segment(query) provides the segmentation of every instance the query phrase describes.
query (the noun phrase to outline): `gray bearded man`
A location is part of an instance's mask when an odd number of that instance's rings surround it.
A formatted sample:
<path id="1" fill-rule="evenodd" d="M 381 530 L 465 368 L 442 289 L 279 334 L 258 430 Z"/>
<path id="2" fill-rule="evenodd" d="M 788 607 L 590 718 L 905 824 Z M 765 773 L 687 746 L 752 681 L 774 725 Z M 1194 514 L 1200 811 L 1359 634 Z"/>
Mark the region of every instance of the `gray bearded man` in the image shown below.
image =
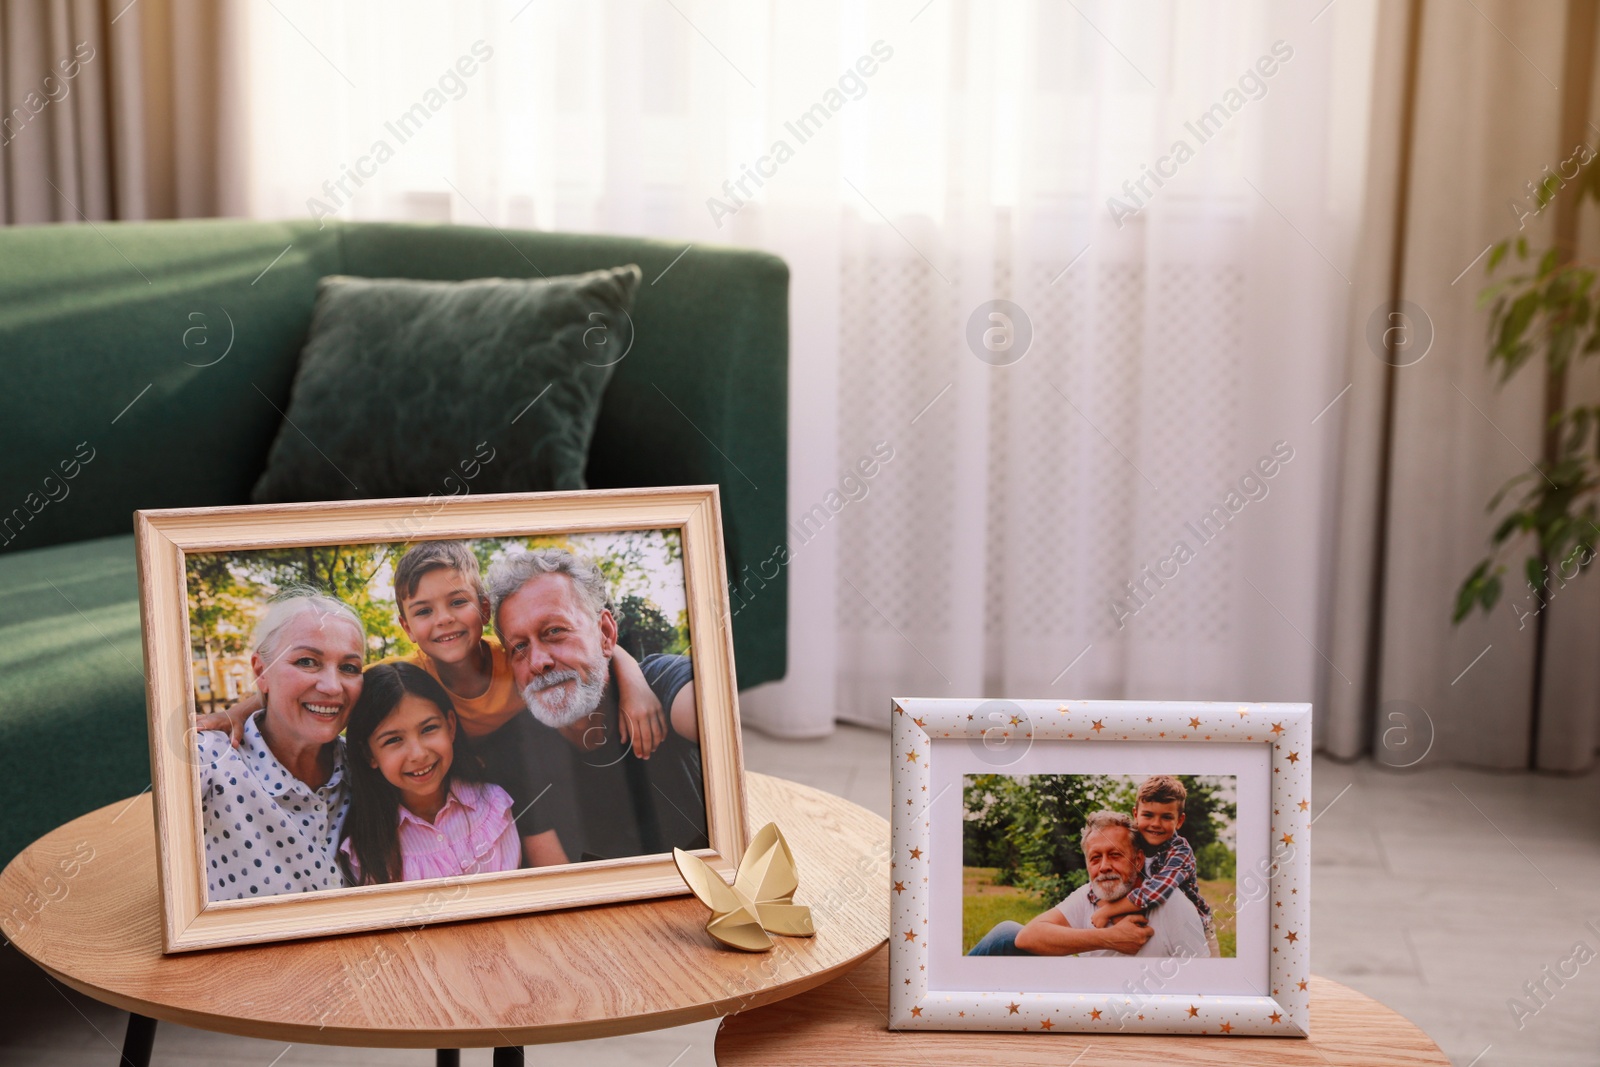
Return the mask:
<path id="1" fill-rule="evenodd" d="M 477 743 L 494 781 L 505 786 L 515 802 L 519 832 L 525 842 L 550 829 L 556 830 L 567 857 L 572 861 L 606 859 L 708 847 L 703 782 L 695 719 L 692 665 L 688 656 L 654 654 L 643 658 L 639 665 L 672 725 L 658 750 L 646 761 L 620 740 L 618 699 L 610 667 L 618 636 L 605 581 L 595 564 L 558 548 L 515 553 L 493 563 L 487 575 L 495 628 L 510 660 L 513 676 L 529 710 Z"/>

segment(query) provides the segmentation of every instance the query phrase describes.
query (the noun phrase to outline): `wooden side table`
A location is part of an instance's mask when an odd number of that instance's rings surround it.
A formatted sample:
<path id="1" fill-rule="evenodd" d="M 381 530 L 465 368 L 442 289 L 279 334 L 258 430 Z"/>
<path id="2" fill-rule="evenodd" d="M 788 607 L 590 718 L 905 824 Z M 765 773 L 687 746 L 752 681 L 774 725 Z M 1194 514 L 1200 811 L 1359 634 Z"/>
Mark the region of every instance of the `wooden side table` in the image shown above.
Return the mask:
<path id="1" fill-rule="evenodd" d="M 841 1064 L 931 1067 L 964 1067 L 977 1063 L 999 1063 L 1014 1067 L 1084 1063 L 1082 1067 L 1148 1067 L 1152 1064 L 1189 1067 L 1449 1067 L 1449 1062 L 1437 1045 L 1409 1021 L 1374 1000 L 1332 980 L 1311 978 L 1311 1037 L 1303 1039 L 1282 1038 L 968 1032 L 892 1032 L 887 1029 L 888 952 L 880 951 L 857 969 L 805 994 L 723 1019 L 715 1042 L 716 1060 L 721 1067 L 834 1067 Z"/>
<path id="2" fill-rule="evenodd" d="M 443 1064 L 461 1047 L 517 1047 L 496 1062 L 518 1062 L 524 1044 L 589 1039 L 682 1025 L 765 1004 L 810 989 L 849 969 L 886 942 L 889 826 L 884 819 L 840 798 L 797 784 L 753 773 L 746 776 L 750 817 L 755 827 L 776 820 L 793 848 L 802 880 L 797 900 L 812 905 L 818 933 L 810 939 L 781 938 L 774 954 L 752 955 L 723 950 L 704 932 L 707 910 L 688 897 L 167 956 L 162 956 L 152 808 L 148 795 L 109 806 L 68 823 L 32 844 L 0 873 L 0 925 L 17 948 L 56 979 L 98 1000 L 133 1013 L 126 1043 L 131 1063 L 147 1063 L 156 1020 L 291 1043 L 440 1049 Z"/>

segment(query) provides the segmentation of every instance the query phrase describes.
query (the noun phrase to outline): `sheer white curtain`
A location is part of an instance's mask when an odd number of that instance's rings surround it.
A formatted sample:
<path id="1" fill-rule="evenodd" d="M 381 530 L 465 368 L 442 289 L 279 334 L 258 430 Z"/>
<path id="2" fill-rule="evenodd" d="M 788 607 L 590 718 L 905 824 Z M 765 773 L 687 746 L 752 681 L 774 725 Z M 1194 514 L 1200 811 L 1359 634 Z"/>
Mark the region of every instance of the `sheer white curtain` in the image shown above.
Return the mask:
<path id="1" fill-rule="evenodd" d="M 278 0 L 250 7 L 239 71 L 248 84 L 249 212 L 268 217 L 422 218 L 504 226 L 616 232 L 766 247 L 791 263 L 791 677 L 745 695 L 746 720 L 779 734 L 821 734 L 839 717 L 882 725 L 892 694 L 1312 699 L 1319 686 L 1355 684 L 1323 657 L 1330 499 L 1347 322 L 1364 320 L 1347 284 L 1362 200 L 1374 10 L 1371 0 L 1309 5 L 912 0 L 870 4 L 680 0 L 337 6 Z"/>

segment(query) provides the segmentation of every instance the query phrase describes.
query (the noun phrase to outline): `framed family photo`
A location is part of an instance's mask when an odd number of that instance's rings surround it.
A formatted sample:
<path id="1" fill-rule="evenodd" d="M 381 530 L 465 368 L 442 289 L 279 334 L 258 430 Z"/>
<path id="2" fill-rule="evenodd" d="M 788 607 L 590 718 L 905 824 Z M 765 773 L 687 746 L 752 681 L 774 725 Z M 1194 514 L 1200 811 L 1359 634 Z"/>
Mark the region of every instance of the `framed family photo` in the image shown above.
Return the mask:
<path id="1" fill-rule="evenodd" d="M 1311 709 L 1306 704 L 908 699 L 893 702 L 894 782 L 890 1015 L 893 1029 L 1303 1036 L 1309 1034 L 1309 864 Z"/>
<path id="2" fill-rule="evenodd" d="M 145 511 L 136 513 L 158 859 L 167 952 L 569 907 L 688 892 L 671 857 L 681 847 L 729 878 L 746 846 L 741 747 L 717 488 L 713 486 Z"/>

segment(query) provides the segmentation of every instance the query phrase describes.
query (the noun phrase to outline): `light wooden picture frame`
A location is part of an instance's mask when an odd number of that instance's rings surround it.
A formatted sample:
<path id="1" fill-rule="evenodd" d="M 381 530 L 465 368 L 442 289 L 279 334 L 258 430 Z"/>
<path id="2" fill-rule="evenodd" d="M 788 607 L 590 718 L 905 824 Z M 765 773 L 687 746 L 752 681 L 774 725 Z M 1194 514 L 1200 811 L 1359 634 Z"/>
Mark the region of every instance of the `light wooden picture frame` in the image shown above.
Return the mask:
<path id="1" fill-rule="evenodd" d="M 705 847 L 693 851 L 729 879 L 748 844 L 740 730 L 718 491 L 716 485 L 674 488 L 493 495 L 139 511 L 135 515 L 147 687 L 152 776 L 165 951 L 173 952 L 554 909 L 688 893 L 668 851 L 529 868 L 275 894 L 247 899 L 211 900 L 200 793 L 203 771 L 193 721 L 197 713 L 197 656 L 191 638 L 187 559 L 205 554 L 245 554 L 253 551 L 454 541 L 625 537 L 629 531 L 660 531 L 676 545 L 684 602 L 677 632 L 687 633 L 704 801 Z"/>
<path id="2" fill-rule="evenodd" d="M 981 700 L 900 698 L 893 701 L 893 841 L 889 989 L 891 1029 L 1193 1034 L 1301 1037 L 1309 1035 L 1311 712 L 1309 704 L 1118 701 Z M 1215 948 L 1192 955 L 1170 938 L 1152 955 L 982 955 L 996 948 L 993 936 L 965 945 L 994 912 L 992 903 L 969 904 L 973 893 L 1018 893 L 984 883 L 988 868 L 963 866 L 978 853 L 979 829 L 996 804 L 994 788 L 1045 792 L 1059 806 L 1076 781 L 1085 783 L 1083 796 L 1128 795 L 1154 775 L 1172 775 L 1227 790 L 1227 833 L 1235 842 L 1235 887 L 1215 916 L 1226 914 L 1238 947 L 1232 958 L 1213 958 Z M 1086 929 L 1094 923 L 1061 920 L 1072 908 L 1056 911 L 1050 898 L 1018 896 L 1016 904 L 1067 927 Z M 1185 900 L 1162 919 L 1167 930 L 1202 912 Z M 1016 925 L 995 923 L 1001 944 L 1019 942 Z M 1135 855 L 1124 872 L 1140 885 Z M 1125 839 L 1134 850 L 1145 846 L 1131 831 Z M 1033 927 L 1026 945 L 1039 946 L 1039 927 Z M 1100 845 L 1120 839 L 1110 833 L 1093 839 Z M 1074 825 L 1086 826 L 1090 815 L 1081 811 Z M 1049 811 L 1021 806 L 1006 811 Z"/>

